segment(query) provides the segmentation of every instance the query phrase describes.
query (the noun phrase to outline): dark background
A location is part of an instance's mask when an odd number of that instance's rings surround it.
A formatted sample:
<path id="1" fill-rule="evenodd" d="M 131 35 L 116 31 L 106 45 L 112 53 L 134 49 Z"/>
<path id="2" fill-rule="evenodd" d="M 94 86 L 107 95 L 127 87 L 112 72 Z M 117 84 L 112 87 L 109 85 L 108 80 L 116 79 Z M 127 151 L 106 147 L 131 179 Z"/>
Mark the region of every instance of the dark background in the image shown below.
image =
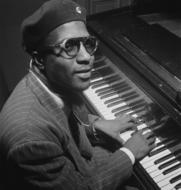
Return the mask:
<path id="1" fill-rule="evenodd" d="M 28 55 L 22 51 L 21 43 L 20 26 L 23 19 L 32 13 L 32 11 L 36 9 L 41 5 L 44 0 L 0 0 L 0 53 L 1 59 L 0 64 L 1 74 L 1 78 L 4 77 L 4 82 L 5 80 L 8 90 L 9 91 L 13 91 L 12 90 L 19 80 L 24 76 L 27 71 L 29 59 Z"/>

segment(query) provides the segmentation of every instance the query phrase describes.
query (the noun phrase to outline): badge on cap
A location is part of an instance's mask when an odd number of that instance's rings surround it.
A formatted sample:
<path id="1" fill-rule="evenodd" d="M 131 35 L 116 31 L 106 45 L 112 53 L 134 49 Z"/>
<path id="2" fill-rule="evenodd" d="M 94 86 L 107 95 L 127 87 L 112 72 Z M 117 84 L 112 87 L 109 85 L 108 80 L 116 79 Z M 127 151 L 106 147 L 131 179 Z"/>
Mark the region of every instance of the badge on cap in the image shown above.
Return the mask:
<path id="1" fill-rule="evenodd" d="M 81 9 L 78 5 L 76 8 L 76 12 L 80 14 L 82 13 Z"/>

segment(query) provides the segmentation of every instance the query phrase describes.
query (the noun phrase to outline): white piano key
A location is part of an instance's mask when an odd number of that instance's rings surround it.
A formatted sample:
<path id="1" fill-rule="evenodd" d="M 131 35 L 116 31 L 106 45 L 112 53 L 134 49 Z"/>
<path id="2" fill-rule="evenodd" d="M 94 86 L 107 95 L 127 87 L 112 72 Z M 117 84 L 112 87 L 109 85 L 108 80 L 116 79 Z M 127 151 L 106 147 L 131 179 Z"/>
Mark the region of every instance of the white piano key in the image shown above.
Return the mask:
<path id="1" fill-rule="evenodd" d="M 91 82 L 94 82 L 99 81 L 104 79 L 104 78 L 100 76 L 101 77 L 94 78 L 96 79 L 91 79 Z"/>
<path id="2" fill-rule="evenodd" d="M 105 61 L 103 65 L 99 65 L 98 67 L 94 67 L 93 66 L 92 71 L 97 71 L 104 68 L 108 67 L 108 65 Z"/>
<path id="3" fill-rule="evenodd" d="M 175 175 L 176 177 L 179 173 L 180 171 L 181 173 L 181 168 L 178 169 L 174 171 L 169 173 L 170 174 L 165 175 L 162 173 L 156 177 L 153 178 L 153 180 L 157 183 L 167 179 L 168 182 L 169 180 L 168 181 L 169 177 L 171 180 Z"/>
<path id="4" fill-rule="evenodd" d="M 92 83 L 97 82 L 103 80 L 101 81 L 105 81 L 107 78 L 112 77 L 117 75 L 114 73 L 110 73 L 110 74 L 105 76 L 101 76 L 101 75 L 97 77 L 94 79 L 94 78 L 90 80 L 91 82 Z"/>
<path id="5" fill-rule="evenodd" d="M 115 118 L 113 114 L 108 111 L 107 108 L 100 99 L 96 96 L 92 90 L 86 90 L 88 91 L 84 92 L 85 96 L 89 98 L 91 97 L 93 102 L 95 102 L 95 109 L 98 111 L 99 115 L 106 119 L 113 119 Z"/>
<path id="6" fill-rule="evenodd" d="M 151 156 L 146 156 L 145 158 L 140 161 L 140 163 L 144 166 L 145 163 L 153 161 L 153 162 L 158 159 L 163 157 L 164 156 L 165 156 L 171 153 L 168 149 L 167 149 L 163 151 L 158 153 L 158 154 L 155 155 L 150 157 Z"/>
<path id="7" fill-rule="evenodd" d="M 118 104 L 111 107 L 109 108 L 112 110 L 117 109 L 115 108 L 119 108 L 117 105 L 121 105 L 120 106 L 120 110 L 116 111 L 115 112 L 115 113 L 121 111 L 121 106 L 122 107 L 127 105 L 128 110 L 130 107 L 130 111 L 132 109 L 129 104 L 133 103 L 137 101 L 142 100 L 142 97 L 138 97 L 138 98 L 133 99 L 125 102 L 126 101 L 122 100 L 124 102 L 119 103 Z M 126 109 L 125 107 L 124 109 Z M 118 96 L 119 98 L 119 95 Z"/>
<path id="8" fill-rule="evenodd" d="M 126 102 L 121 102 L 123 103 L 118 104 L 113 107 L 109 107 L 106 109 L 110 110 L 110 111 L 114 116 L 114 113 L 112 113 L 112 110 L 118 108 L 120 108 L 127 105 Z"/>
<path id="9" fill-rule="evenodd" d="M 164 154 L 164 151 L 166 150 L 161 150 L 163 151 L 159 151 L 161 152 L 156 154 L 154 156 L 148 157 L 141 161 L 141 163 L 145 165 L 146 168 L 148 164 L 148 167 L 150 165 L 150 161 L 154 161 L 158 159 L 159 156 L 161 159 L 160 154 L 161 153 L 162 158 Z M 150 153 L 156 150 L 161 147 L 165 147 L 165 144 L 162 145 L 154 148 Z M 159 138 L 156 138 L 155 144 L 156 143 L 157 143 L 161 142 Z"/>
<path id="10" fill-rule="evenodd" d="M 102 101 L 104 102 L 110 100 L 114 98 L 119 98 L 119 94 L 115 94 L 109 97 L 103 98 Z M 124 103 L 125 105 L 125 102 Z"/>
<path id="11" fill-rule="evenodd" d="M 91 88 L 93 89 L 97 89 L 95 90 L 102 89 L 110 86 L 109 85 L 109 84 L 103 84 L 95 88 Z"/>
<path id="12" fill-rule="evenodd" d="M 104 112 L 108 113 L 109 111 L 109 115 L 113 115 L 110 117 L 114 119 L 115 117 L 113 113 L 111 112 L 113 108 L 125 106 L 128 104 L 125 102 L 123 102 L 117 105 L 112 108 L 113 107 L 107 107 L 102 100 L 98 98 L 95 94 L 94 90 L 86 90 L 88 91 L 84 92 L 87 96 L 91 97 L 94 102 L 95 102 L 95 107 L 96 105 L 97 109 L 99 109 L 102 115 Z M 115 95 L 114 97 L 117 97 L 119 96 Z M 108 100 L 108 98 L 107 99 L 103 99 L 105 100 L 103 101 Z M 110 98 L 110 99 L 113 98 L 113 97 L 111 97 Z"/>
<path id="13" fill-rule="evenodd" d="M 174 184 L 169 184 L 161 188 L 161 190 L 176 190 L 174 187 L 181 182 L 178 182 Z M 181 188 L 180 187 L 180 189 L 181 189 Z"/>
<path id="14" fill-rule="evenodd" d="M 151 161 L 149 167 L 148 164 L 146 169 L 148 173 L 155 171 L 155 169 L 152 167 L 153 165 L 156 166 L 156 170 L 160 170 L 159 169 L 159 166 L 175 158 L 175 156 L 174 156 L 170 158 L 166 160 L 165 160 L 162 162 L 158 164 L 154 164 L 154 162 L 152 166 L 151 163 L 152 163 Z"/>
<path id="15" fill-rule="evenodd" d="M 169 159 L 165 161 L 164 161 L 160 164 L 155 164 L 154 161 L 150 161 L 148 166 L 148 163 L 146 166 L 142 164 L 143 167 L 149 174 L 151 176 L 154 178 L 155 178 L 161 174 L 162 174 L 162 170 L 163 171 L 167 168 L 169 167 L 165 167 L 164 169 L 159 169 L 159 166 L 164 163 L 165 163 L 170 160 L 173 159 L 172 157 L 171 159 Z"/>
<path id="16" fill-rule="evenodd" d="M 170 168 L 178 164 L 180 162 L 178 162 L 171 164 L 171 165 L 166 167 L 162 170 L 159 169 L 149 173 L 150 172 L 148 172 L 152 178 L 154 178 L 159 175 L 163 173 L 164 170 L 165 172 L 165 170 Z"/>
<path id="17" fill-rule="evenodd" d="M 180 182 L 181 182 L 181 181 L 177 181 L 177 182 L 171 184 L 170 181 L 173 177 L 177 176 L 180 171 L 181 173 L 181 169 L 177 169 L 179 170 L 175 170 L 174 172 L 171 172 L 173 173 L 168 176 L 164 176 L 166 177 L 161 181 L 156 184 L 161 188 L 170 188 L 170 187 L 174 188 L 174 186 Z"/>
<path id="18" fill-rule="evenodd" d="M 154 165 L 158 166 L 157 167 L 161 164 L 154 164 L 155 160 L 150 160 L 150 161 L 144 164 L 144 168 L 151 172 L 152 171 L 154 171 L 150 168 Z M 164 163 L 164 162 L 163 161 L 163 163 Z"/>

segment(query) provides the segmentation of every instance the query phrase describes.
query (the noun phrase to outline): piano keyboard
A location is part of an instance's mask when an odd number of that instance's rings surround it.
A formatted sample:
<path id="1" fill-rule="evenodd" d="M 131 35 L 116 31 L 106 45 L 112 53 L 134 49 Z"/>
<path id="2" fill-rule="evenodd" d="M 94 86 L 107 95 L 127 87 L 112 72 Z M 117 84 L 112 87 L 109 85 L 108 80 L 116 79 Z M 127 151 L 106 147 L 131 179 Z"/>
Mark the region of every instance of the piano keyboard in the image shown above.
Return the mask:
<path id="1" fill-rule="evenodd" d="M 136 118 L 141 118 L 145 113 L 145 106 L 146 106 L 154 102 L 142 91 L 118 68 L 111 61 L 111 60 L 104 56 L 103 56 L 95 61 L 94 68 L 92 72 L 92 76 L 91 83 L 90 87 L 83 92 L 86 98 L 94 108 L 99 115 L 103 118 L 108 120 L 110 119 L 114 119 L 122 114 L 128 114 Z M 175 139 L 174 135 L 167 137 L 156 136 L 156 147 L 151 151 L 149 155 L 142 159 L 139 163 L 153 180 L 161 190 L 166 190 L 181 189 L 181 139 Z M 153 121 L 151 121 L 152 125 L 148 127 L 147 122 L 141 124 L 136 127 L 140 129 L 156 131 L 161 128 L 161 124 L 157 124 Z M 128 131 L 121 134 L 120 133 L 120 137 L 124 143 L 129 139 L 133 131 Z"/>

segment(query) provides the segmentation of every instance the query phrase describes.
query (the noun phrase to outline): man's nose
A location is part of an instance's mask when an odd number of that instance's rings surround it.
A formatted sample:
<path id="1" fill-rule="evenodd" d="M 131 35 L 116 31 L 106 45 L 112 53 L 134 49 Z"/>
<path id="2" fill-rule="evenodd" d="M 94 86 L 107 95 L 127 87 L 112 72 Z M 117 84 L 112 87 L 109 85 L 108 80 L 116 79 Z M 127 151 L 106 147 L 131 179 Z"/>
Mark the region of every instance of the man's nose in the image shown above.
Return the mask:
<path id="1" fill-rule="evenodd" d="M 82 63 L 86 64 L 87 63 L 88 64 L 90 62 L 91 58 L 91 56 L 87 51 L 85 47 L 82 43 L 80 43 L 80 47 L 79 51 L 77 55 L 77 61 L 78 63 Z"/>

